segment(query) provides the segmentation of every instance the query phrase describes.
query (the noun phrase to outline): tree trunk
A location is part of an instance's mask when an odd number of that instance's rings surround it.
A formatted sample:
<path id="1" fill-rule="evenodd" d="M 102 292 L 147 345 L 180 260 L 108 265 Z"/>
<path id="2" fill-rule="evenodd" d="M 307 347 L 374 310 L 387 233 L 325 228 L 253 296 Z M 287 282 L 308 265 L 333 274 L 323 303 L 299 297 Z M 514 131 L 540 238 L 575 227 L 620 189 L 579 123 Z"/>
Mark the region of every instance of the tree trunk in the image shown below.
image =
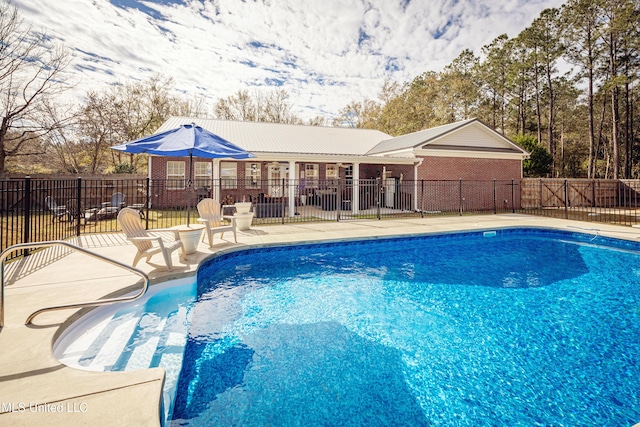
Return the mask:
<path id="1" fill-rule="evenodd" d="M 632 146 L 630 136 L 630 90 L 628 81 L 625 85 L 625 122 L 624 126 L 625 158 L 625 162 L 624 177 L 628 179 L 631 178 L 632 160 Z"/>
<path id="2" fill-rule="evenodd" d="M 538 144 L 542 144 L 542 129 L 541 116 L 539 88 L 539 80 L 538 65 L 537 60 L 534 64 L 535 83 L 536 103 L 537 130 Z"/>
<path id="3" fill-rule="evenodd" d="M 619 92 L 616 80 L 617 74 L 617 65 L 615 43 L 615 41 L 612 34 L 610 37 L 610 53 L 610 76 L 614 84 L 611 90 L 612 114 L 612 128 L 611 130 L 612 142 L 613 179 L 619 179 L 620 173 L 620 158 L 618 137 L 619 119 L 619 113 L 618 98 Z"/>
<path id="4" fill-rule="evenodd" d="M 593 60 L 593 52 L 590 44 L 588 55 L 588 104 L 589 146 L 588 173 L 588 178 L 593 178 L 595 175 L 595 166 L 596 156 L 594 120 L 594 105 L 593 107 L 594 100 L 593 87 L 594 83 Z M 589 39 L 591 38 L 591 34 L 589 31 Z"/>
<path id="5" fill-rule="evenodd" d="M 521 87 L 520 108 L 520 124 L 522 132 L 522 134 L 525 134 L 526 124 L 526 90 L 524 82 L 524 77 L 523 79 L 523 83 L 521 83 Z"/>
<path id="6" fill-rule="evenodd" d="M 618 105 L 618 88 L 614 86 L 611 90 L 611 140 L 613 163 L 613 179 L 617 179 L 620 178 L 620 151 L 618 145 L 618 124 L 619 120 L 618 116 L 619 112 Z"/>
<path id="7" fill-rule="evenodd" d="M 599 152 L 600 147 L 604 145 L 602 142 L 604 129 L 604 124 L 606 109 L 607 96 L 602 96 L 602 104 L 601 115 L 599 125 L 599 130 L 597 143 L 596 150 L 596 156 L 594 164 L 594 172 L 593 176 L 596 177 L 597 173 L 597 156 Z M 604 147 L 605 152 L 606 154 L 606 145 Z M 606 174 L 604 176 L 606 179 Z M 608 161 L 607 164 L 608 166 Z"/>
<path id="8" fill-rule="evenodd" d="M 505 136 L 505 92 L 506 94 L 505 85 L 506 78 L 505 76 L 504 69 L 501 69 L 501 102 L 500 106 L 501 122 L 501 134 Z"/>
<path id="9" fill-rule="evenodd" d="M 5 147 L 5 138 L 7 134 L 8 130 L 8 118 L 4 117 L 0 126 L 0 175 L 6 172 L 5 168 L 6 166 L 6 159 L 7 155 Z"/>
<path id="10" fill-rule="evenodd" d="M 633 153 L 633 148 L 635 140 L 635 133 L 633 124 L 634 122 L 634 106 L 633 97 L 631 97 L 629 105 L 629 124 L 630 122 L 629 131 L 629 137 L 631 141 L 631 147 Z M 633 164 L 632 165 L 631 168 L 631 174 L 630 178 L 634 178 L 633 177 L 634 174 L 637 178 L 637 170 L 635 174 L 633 172 Z M 633 157 L 632 156 L 632 164 L 633 163 L 633 159 Z"/>
<path id="11" fill-rule="evenodd" d="M 549 94 L 548 119 L 548 143 L 549 151 L 553 159 L 552 168 L 552 174 L 555 174 L 557 166 L 556 151 L 556 145 L 554 139 L 553 133 L 554 121 L 555 121 L 554 114 L 554 96 L 552 84 L 551 72 L 551 68 L 550 64 L 547 64 L 547 69 L 546 73 L 548 90 Z"/>
<path id="12" fill-rule="evenodd" d="M 565 137 L 564 133 L 565 129 L 564 119 L 562 119 L 560 125 L 560 145 L 561 145 L 560 149 L 561 163 L 560 168 L 561 166 L 561 171 L 560 169 L 561 175 L 559 176 L 566 176 L 565 152 Z"/>

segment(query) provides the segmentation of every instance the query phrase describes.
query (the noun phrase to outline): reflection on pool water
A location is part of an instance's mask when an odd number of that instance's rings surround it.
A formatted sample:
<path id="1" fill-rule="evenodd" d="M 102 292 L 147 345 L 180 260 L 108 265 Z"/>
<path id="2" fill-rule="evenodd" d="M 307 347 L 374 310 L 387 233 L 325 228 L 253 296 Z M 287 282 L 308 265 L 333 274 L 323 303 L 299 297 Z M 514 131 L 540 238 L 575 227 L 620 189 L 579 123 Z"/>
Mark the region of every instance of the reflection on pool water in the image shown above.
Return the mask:
<path id="1" fill-rule="evenodd" d="M 598 237 L 534 229 L 510 229 L 489 233 L 470 233 L 253 249 L 231 253 L 215 258 L 200 268 L 194 305 L 174 305 L 166 323 L 190 324 L 184 352 L 171 345 L 157 346 L 153 353 L 160 361 L 165 354 L 180 353 L 181 367 L 170 367 L 173 379 L 180 368 L 175 401 L 170 407 L 174 425 L 446 425 L 481 426 L 504 425 L 588 425 L 609 426 L 630 425 L 640 420 L 640 365 L 636 361 L 640 351 L 639 244 Z M 140 318 L 142 333 L 133 332 L 126 348 L 134 353 L 157 334 Z M 175 296 L 155 296 L 170 308 Z"/>

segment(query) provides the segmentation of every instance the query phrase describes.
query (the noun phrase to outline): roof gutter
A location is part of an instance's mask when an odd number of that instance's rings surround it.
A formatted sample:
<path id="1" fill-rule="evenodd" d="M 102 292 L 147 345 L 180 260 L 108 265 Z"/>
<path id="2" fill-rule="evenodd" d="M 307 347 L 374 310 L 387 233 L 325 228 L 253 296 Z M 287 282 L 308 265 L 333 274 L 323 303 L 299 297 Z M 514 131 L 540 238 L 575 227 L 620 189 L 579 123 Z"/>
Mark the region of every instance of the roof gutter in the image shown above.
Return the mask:
<path id="1" fill-rule="evenodd" d="M 413 165 L 422 160 L 414 157 L 392 157 L 370 156 L 346 155 L 307 154 L 289 153 L 269 153 L 252 151 L 255 157 L 246 161 L 250 162 L 267 161 L 292 161 L 302 163 L 358 163 L 381 164 L 390 164 Z"/>

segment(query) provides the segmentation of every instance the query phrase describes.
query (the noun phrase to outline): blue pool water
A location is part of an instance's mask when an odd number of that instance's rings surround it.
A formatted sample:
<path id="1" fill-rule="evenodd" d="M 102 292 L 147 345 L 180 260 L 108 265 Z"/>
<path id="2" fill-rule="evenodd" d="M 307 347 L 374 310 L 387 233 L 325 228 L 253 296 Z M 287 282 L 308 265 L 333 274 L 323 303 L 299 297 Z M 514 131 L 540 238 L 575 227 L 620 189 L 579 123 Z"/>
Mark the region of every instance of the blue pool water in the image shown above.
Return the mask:
<path id="1" fill-rule="evenodd" d="M 640 422 L 640 245 L 578 234 L 522 229 L 448 235 L 255 249 L 220 256 L 198 270 L 198 297 L 191 310 L 191 319 L 171 425 L 210 426 L 368 425 L 454 426 L 624 426 Z"/>
<path id="2" fill-rule="evenodd" d="M 508 229 L 431 236 L 250 249 L 220 255 L 199 268 L 197 284 L 193 279 L 154 287 L 147 300 L 96 310 L 69 329 L 56 344 L 56 356 L 65 363 L 85 370 L 127 370 L 158 366 L 166 369 L 164 408 L 172 426 L 309 426 L 403 425 L 422 426 L 630 426 L 640 421 L 640 243 L 609 239 L 599 236 L 535 229 Z"/>

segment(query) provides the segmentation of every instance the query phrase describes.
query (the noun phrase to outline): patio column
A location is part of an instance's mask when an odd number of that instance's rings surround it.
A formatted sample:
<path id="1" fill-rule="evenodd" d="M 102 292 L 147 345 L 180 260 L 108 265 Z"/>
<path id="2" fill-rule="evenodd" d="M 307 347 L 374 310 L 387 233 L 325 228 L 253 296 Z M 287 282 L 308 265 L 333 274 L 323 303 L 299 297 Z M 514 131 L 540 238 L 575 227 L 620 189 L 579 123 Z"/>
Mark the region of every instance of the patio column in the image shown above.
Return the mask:
<path id="1" fill-rule="evenodd" d="M 214 159 L 212 169 L 212 178 L 213 180 L 211 192 L 211 198 L 221 203 L 220 182 L 220 159 Z"/>
<path id="2" fill-rule="evenodd" d="M 419 168 L 422 164 L 425 158 L 420 158 L 418 162 L 414 166 L 414 186 L 413 193 L 414 191 L 413 200 L 413 211 L 415 212 L 419 210 L 422 211 L 423 209 L 422 203 L 418 209 L 418 200 L 422 200 L 418 197 L 420 196 L 418 185 L 419 173 Z"/>
<path id="3" fill-rule="evenodd" d="M 359 169 L 360 163 L 354 162 L 352 165 L 353 176 L 352 189 L 352 198 L 351 202 L 352 212 L 355 216 L 359 211 Z"/>
<path id="4" fill-rule="evenodd" d="M 295 168 L 296 162 L 291 160 L 290 159 L 288 169 L 289 167 L 289 172 L 288 176 L 289 180 L 288 192 L 289 204 L 289 217 L 292 218 L 295 216 L 295 200 L 296 170 Z"/>

